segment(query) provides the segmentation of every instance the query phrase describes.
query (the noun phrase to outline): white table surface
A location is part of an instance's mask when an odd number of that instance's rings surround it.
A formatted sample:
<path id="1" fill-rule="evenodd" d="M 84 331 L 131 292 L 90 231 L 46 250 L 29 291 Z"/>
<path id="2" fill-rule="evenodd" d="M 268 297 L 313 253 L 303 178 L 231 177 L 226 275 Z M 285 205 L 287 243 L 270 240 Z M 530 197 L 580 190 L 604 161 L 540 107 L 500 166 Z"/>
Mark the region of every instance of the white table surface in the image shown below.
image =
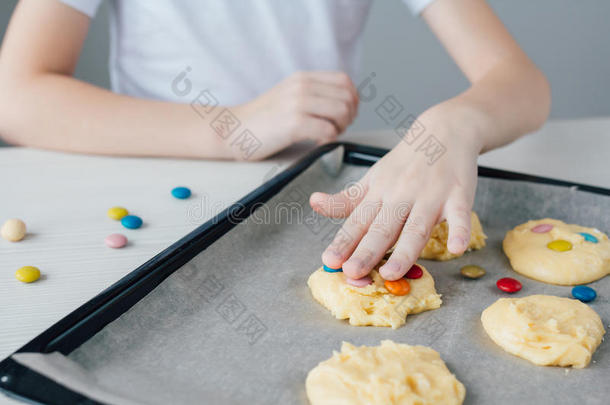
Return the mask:
<path id="1" fill-rule="evenodd" d="M 28 227 L 28 236 L 17 244 L 0 239 L 0 359 L 4 358 L 73 310 L 230 204 L 241 197 L 302 154 L 306 148 L 295 148 L 266 162 L 248 163 L 184 160 L 115 158 L 67 154 L 22 148 L 0 148 L 0 222 L 13 217 L 23 218 Z M 543 129 L 508 146 L 481 156 L 479 163 L 487 166 L 585 183 L 610 188 L 610 118 L 548 122 Z M 391 147 L 400 140 L 391 130 L 347 133 L 341 140 Z M 113 205 L 126 206 L 132 213 L 142 217 L 145 225 L 140 230 L 126 230 L 106 216 L 106 210 Z M 15 269 L 25 265 L 37 265 L 43 273 L 43 279 L 33 284 L 22 284 L 14 278 Z M 107 248 L 103 242 L 104 237 L 113 232 L 122 232 L 131 240 L 127 248 L 115 250 Z M 189 200 L 176 200 L 169 194 L 172 187 L 184 184 L 192 189 L 193 195 Z M 0 403 L 13 404 L 17 403 L 0 395 Z"/>

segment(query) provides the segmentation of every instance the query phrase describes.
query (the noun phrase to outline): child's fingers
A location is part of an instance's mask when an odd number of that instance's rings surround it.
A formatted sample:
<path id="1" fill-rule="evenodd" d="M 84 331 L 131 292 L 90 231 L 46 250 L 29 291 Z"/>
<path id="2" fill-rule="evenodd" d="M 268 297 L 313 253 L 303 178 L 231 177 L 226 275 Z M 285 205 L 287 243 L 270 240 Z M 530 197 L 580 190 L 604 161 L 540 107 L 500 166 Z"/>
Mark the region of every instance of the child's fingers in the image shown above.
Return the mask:
<path id="1" fill-rule="evenodd" d="M 352 278 L 360 278 L 366 276 L 376 264 L 380 262 L 386 252 L 396 240 L 404 223 L 405 219 L 408 214 L 408 210 L 403 209 L 407 204 L 389 203 L 385 202 L 366 233 L 349 259 L 343 265 L 343 270 L 345 274 Z"/>
<path id="2" fill-rule="evenodd" d="M 348 90 L 351 94 L 354 101 L 358 103 L 359 99 L 358 94 L 356 87 L 351 79 L 347 73 L 339 71 L 312 71 L 305 73 L 307 76 L 322 83 L 331 84 L 337 86 L 342 87 Z"/>
<path id="3" fill-rule="evenodd" d="M 332 218 L 344 218 L 351 214 L 354 209 L 363 199 L 367 191 L 366 181 L 364 179 L 359 182 L 352 184 L 340 192 L 335 194 L 330 194 L 319 192 L 313 193 L 310 198 L 310 204 L 313 209 L 320 214 Z"/>
<path id="4" fill-rule="evenodd" d="M 322 97 L 343 102 L 350 109 L 350 120 L 356 119 L 357 111 L 357 103 L 349 89 L 342 87 L 324 83 L 314 82 L 309 86 L 309 90 L 313 96 Z"/>
<path id="5" fill-rule="evenodd" d="M 316 96 L 310 96 L 301 100 L 301 108 L 304 113 L 329 120 L 339 128 L 339 132 L 343 132 L 352 122 L 352 112 L 347 102 L 340 100 Z"/>
<path id="6" fill-rule="evenodd" d="M 293 140 L 295 141 L 308 140 L 313 140 L 320 144 L 331 142 L 335 140 L 339 134 L 338 128 L 330 121 L 326 119 L 312 116 L 305 116 L 300 122 Z"/>
<path id="7" fill-rule="evenodd" d="M 393 252 L 389 259 L 380 269 L 380 273 L 383 278 L 387 280 L 396 280 L 404 276 L 404 275 L 416 261 L 427 242 L 432 228 L 438 219 L 439 208 L 435 203 L 417 202 L 409 215 Z"/>
<path id="8" fill-rule="evenodd" d="M 462 254 L 467 248 L 470 240 L 471 226 L 471 212 L 468 206 L 465 202 L 455 202 L 450 200 L 447 205 L 446 211 L 447 211 L 446 217 L 449 229 L 447 247 L 450 252 L 454 254 Z"/>
<path id="9" fill-rule="evenodd" d="M 370 198 L 365 198 L 354 210 L 344 223 L 332 242 L 322 254 L 322 259 L 323 263 L 332 268 L 339 268 L 350 256 L 364 235 L 378 213 L 381 207 L 381 203 Z"/>

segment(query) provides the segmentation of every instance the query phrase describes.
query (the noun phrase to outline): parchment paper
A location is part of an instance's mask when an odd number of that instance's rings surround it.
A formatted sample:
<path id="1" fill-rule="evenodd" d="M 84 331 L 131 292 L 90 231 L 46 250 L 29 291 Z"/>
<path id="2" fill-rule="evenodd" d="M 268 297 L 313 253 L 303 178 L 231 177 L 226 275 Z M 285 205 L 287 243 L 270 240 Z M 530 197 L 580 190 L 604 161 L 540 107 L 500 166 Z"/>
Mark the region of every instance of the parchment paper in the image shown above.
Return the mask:
<path id="1" fill-rule="evenodd" d="M 487 337 L 480 324 L 480 312 L 504 294 L 494 286 L 499 277 L 510 276 L 522 280 L 523 290 L 512 296 L 521 297 L 533 294 L 550 294 L 569 298 L 571 288 L 547 285 L 513 273 L 500 245 L 506 231 L 530 219 L 550 217 L 610 231 L 610 198 L 562 187 L 480 178 L 475 206 L 489 239 L 485 248 L 449 262 L 422 261 L 434 277 L 444 302 L 440 309 L 409 316 L 406 325 L 396 330 L 379 327 L 353 327 L 332 317 L 328 311 L 313 300 L 306 284 L 308 276 L 321 265 L 320 255 L 340 225 L 312 215 L 307 200 L 312 191 L 332 192 L 361 177 L 367 168 L 345 165 L 337 175 L 318 161 L 246 222 L 241 224 L 185 265 L 126 313 L 66 357 L 59 355 L 24 354 L 15 359 L 78 391 L 108 403 L 184 404 L 203 403 L 294 404 L 307 403 L 303 386 L 308 371 L 340 348 L 342 340 L 359 345 L 377 345 L 383 339 L 430 346 L 439 352 L 452 372 L 467 388 L 466 404 L 551 404 L 568 403 L 607 404 L 610 397 L 610 349 L 607 341 L 601 344 L 588 368 L 581 370 L 537 366 L 504 352 Z M 610 277 L 591 284 L 600 296 L 590 305 L 600 314 L 607 329 L 610 321 Z M 466 264 L 479 264 L 489 272 L 480 280 L 465 280 L 459 274 L 459 268 Z"/>

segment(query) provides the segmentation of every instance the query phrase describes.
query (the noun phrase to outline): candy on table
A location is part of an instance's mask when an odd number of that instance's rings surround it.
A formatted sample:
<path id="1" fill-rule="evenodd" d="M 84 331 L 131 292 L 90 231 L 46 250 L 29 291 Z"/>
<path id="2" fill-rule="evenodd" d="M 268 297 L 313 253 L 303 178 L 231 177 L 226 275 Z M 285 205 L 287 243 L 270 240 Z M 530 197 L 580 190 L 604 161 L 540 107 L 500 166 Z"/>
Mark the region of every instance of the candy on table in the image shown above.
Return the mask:
<path id="1" fill-rule="evenodd" d="M 386 280 L 384 283 L 385 288 L 393 295 L 402 296 L 406 295 L 410 292 L 411 288 L 410 283 L 404 278 L 402 278 L 394 281 Z"/>
<path id="2" fill-rule="evenodd" d="M 502 278 L 497 281 L 496 284 L 497 288 L 505 292 L 510 293 L 514 293 L 520 291 L 522 288 L 522 284 L 517 280 L 512 278 L 506 277 L 507 278 Z"/>
<path id="3" fill-rule="evenodd" d="M 555 251 L 559 252 L 563 252 L 568 251 L 572 249 L 572 244 L 568 241 L 560 239 L 549 242 L 547 245 L 548 248 Z"/>
<path id="4" fill-rule="evenodd" d="M 586 286 L 575 286 L 572 290 L 572 296 L 577 299 L 583 302 L 588 302 L 592 301 L 597 297 L 597 293 L 593 288 Z"/>
<path id="5" fill-rule="evenodd" d="M 579 234 L 585 239 L 585 241 L 593 243 L 598 243 L 598 239 L 594 236 L 588 233 L 584 232 L 580 232 Z"/>
<path id="6" fill-rule="evenodd" d="M 7 240 L 12 242 L 16 242 L 21 240 L 25 237 L 26 233 L 26 226 L 24 222 L 19 219 L 14 218 L 8 220 L 4 223 L 0 229 L 0 233 L 3 238 Z"/>
<path id="7" fill-rule="evenodd" d="M 343 272 L 342 268 L 334 269 L 329 267 L 325 265 L 323 265 L 324 272 L 325 271 L 331 273 Z"/>
<path id="8" fill-rule="evenodd" d="M 463 266 L 460 270 L 461 275 L 467 278 L 473 279 L 477 279 L 485 275 L 486 273 L 485 269 L 479 266 L 475 265 L 465 265 L 467 266 Z"/>
<path id="9" fill-rule="evenodd" d="M 423 270 L 416 264 L 414 264 L 404 276 L 408 279 L 418 279 L 422 277 L 423 275 Z"/>
<path id="10" fill-rule="evenodd" d="M 191 191 L 189 188 L 185 187 L 176 187 L 171 190 L 171 193 L 175 198 L 180 199 L 185 199 L 190 197 L 191 195 Z"/>
<path id="11" fill-rule="evenodd" d="M 40 278 L 40 271 L 37 267 L 33 266 L 23 266 L 16 271 L 15 276 L 19 281 L 26 283 L 30 283 L 35 281 Z"/>
<path id="12" fill-rule="evenodd" d="M 111 248 L 115 248 L 115 249 L 124 247 L 127 243 L 127 239 L 124 235 L 116 233 L 115 234 L 111 234 L 106 237 L 104 241 L 107 246 Z"/>
<path id="13" fill-rule="evenodd" d="M 373 281 L 371 277 L 367 275 L 367 276 L 364 277 L 359 279 L 354 279 L 347 277 L 346 278 L 346 283 L 351 285 L 355 287 L 361 288 L 370 285 Z"/>
<path id="14" fill-rule="evenodd" d="M 532 228 L 531 231 L 535 233 L 546 233 L 553 229 L 553 225 L 549 224 L 539 224 Z"/>
<path id="15" fill-rule="evenodd" d="M 141 227 L 143 222 L 141 218 L 137 216 L 133 215 L 127 215 L 121 219 L 121 223 L 125 228 L 132 229 L 137 229 Z"/>
<path id="16" fill-rule="evenodd" d="M 107 214 L 109 218 L 119 221 L 120 220 L 124 217 L 128 215 L 128 210 L 123 207 L 117 206 L 108 209 Z"/>

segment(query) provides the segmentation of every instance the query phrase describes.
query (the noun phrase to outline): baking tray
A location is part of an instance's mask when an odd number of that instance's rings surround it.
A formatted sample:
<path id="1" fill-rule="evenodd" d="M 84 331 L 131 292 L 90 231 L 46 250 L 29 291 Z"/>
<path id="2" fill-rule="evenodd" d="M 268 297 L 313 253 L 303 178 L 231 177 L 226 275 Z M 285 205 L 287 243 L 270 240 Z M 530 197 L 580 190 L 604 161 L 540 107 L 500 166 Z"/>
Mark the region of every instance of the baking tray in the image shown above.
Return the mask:
<path id="1" fill-rule="evenodd" d="M 440 352 L 448 367 L 467 388 L 466 404 L 526 404 L 569 403 L 607 404 L 610 397 L 610 348 L 602 342 L 588 368 L 580 370 L 537 366 L 504 352 L 485 335 L 479 320 L 481 311 L 500 297 L 507 296 L 495 288 L 495 281 L 502 276 L 519 277 L 524 287 L 515 297 L 540 294 L 569 296 L 571 288 L 544 284 L 515 274 L 500 249 L 505 231 L 532 218 L 552 217 L 610 231 L 610 190 L 584 185 L 480 167 L 475 208 L 489 237 L 485 248 L 449 262 L 421 261 L 435 278 L 437 291 L 443 295 L 442 308 L 408 317 L 406 325 L 398 329 L 349 326 L 346 321 L 336 320 L 312 298 L 306 284 L 309 274 L 320 266 L 320 256 L 341 223 L 315 215 L 306 203 L 311 192 L 321 190 L 334 193 L 358 178 L 388 150 L 337 142 L 320 147 L 87 302 L 0 363 L 0 388 L 8 395 L 31 402 L 51 404 L 166 404 L 219 403 L 278 404 L 307 403 L 303 386 L 307 372 L 338 349 L 343 340 L 359 345 L 377 345 L 382 339 L 429 346 Z M 591 304 L 607 327 L 610 316 L 610 276 L 592 284 L 600 296 Z M 480 280 L 461 279 L 458 269 L 465 264 L 481 264 L 489 273 Z"/>

